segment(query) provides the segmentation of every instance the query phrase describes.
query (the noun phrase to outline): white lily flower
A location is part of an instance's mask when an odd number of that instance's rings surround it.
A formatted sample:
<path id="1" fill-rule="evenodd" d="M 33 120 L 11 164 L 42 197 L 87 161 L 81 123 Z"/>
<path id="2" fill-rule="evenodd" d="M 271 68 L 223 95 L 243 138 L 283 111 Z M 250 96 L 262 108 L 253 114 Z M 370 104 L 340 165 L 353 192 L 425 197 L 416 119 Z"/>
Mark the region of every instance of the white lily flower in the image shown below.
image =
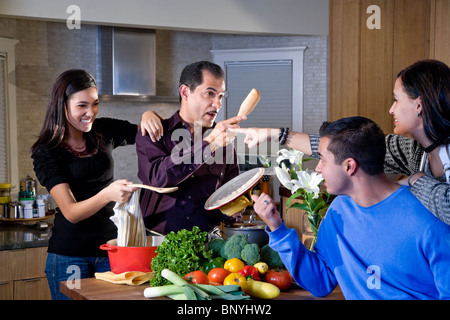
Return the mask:
<path id="1" fill-rule="evenodd" d="M 284 168 L 276 167 L 275 166 L 275 171 L 278 179 L 282 185 L 286 188 L 290 190 L 294 187 L 294 184 L 292 183 L 290 174 L 287 168 L 284 165 Z"/>
<path id="2" fill-rule="evenodd" d="M 307 192 L 311 192 L 315 193 L 313 199 L 319 198 L 318 197 L 320 191 L 320 187 L 319 186 L 323 179 L 322 175 L 320 173 L 314 172 L 313 171 L 310 175 L 307 171 L 296 171 L 298 180 L 294 183 L 294 186 L 291 191 L 294 193 L 295 191 L 299 189 L 303 189 Z"/>
<path id="3" fill-rule="evenodd" d="M 291 164 L 295 164 L 297 165 L 302 163 L 302 160 L 304 153 L 300 151 L 292 149 L 280 149 L 277 153 L 281 155 L 277 157 L 277 163 L 279 163 L 284 160 L 288 159 Z"/>
<path id="4" fill-rule="evenodd" d="M 278 153 L 277 163 L 281 163 L 281 167 L 275 167 L 275 172 L 280 183 L 294 195 L 295 193 L 297 198 L 302 197 L 303 207 L 308 217 L 314 217 L 308 220 L 314 233 L 314 236 L 309 249 L 314 252 L 314 245 L 317 238 L 317 231 L 322 220 L 321 210 L 327 210 L 331 199 L 327 197 L 321 198 L 319 202 L 313 200 L 318 198 L 321 193 L 320 186 L 323 180 L 322 174 L 312 171 L 310 174 L 307 169 L 306 171 L 302 170 L 303 157 L 304 153 L 294 150 L 280 149 Z M 285 162 L 281 162 L 288 159 L 290 163 L 295 165 L 288 169 Z M 289 208 L 296 207 L 292 202 L 288 207 Z M 296 176 L 296 180 L 292 178 Z"/>

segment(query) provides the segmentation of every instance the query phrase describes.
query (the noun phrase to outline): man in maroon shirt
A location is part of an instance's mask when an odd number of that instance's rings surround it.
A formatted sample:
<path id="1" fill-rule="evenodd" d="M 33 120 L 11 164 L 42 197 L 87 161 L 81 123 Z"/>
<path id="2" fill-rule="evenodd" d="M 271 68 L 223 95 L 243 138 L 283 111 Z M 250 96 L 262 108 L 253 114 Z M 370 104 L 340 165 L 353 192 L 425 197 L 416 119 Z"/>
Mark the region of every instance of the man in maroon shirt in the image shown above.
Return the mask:
<path id="1" fill-rule="evenodd" d="M 204 205 L 209 196 L 221 186 L 239 174 L 237 158 L 233 144 L 234 134 L 226 129 L 237 128 L 239 122 L 247 118 L 237 117 L 222 121 L 216 124 L 214 121 L 222 105 L 222 101 L 225 91 L 224 75 L 220 66 L 207 61 L 199 61 L 185 67 L 181 73 L 179 89 L 181 107 L 171 118 L 162 120 L 164 134 L 159 141 L 152 142 L 149 136 L 136 135 L 136 146 L 138 158 L 138 177 L 145 184 L 158 187 L 169 187 L 176 186 L 180 189 L 174 193 L 162 194 L 143 189 L 141 191 L 141 207 L 146 227 L 163 234 L 182 229 L 191 230 L 194 225 L 205 231 L 209 231 L 216 227 L 225 216 L 219 210 L 205 211 Z"/>

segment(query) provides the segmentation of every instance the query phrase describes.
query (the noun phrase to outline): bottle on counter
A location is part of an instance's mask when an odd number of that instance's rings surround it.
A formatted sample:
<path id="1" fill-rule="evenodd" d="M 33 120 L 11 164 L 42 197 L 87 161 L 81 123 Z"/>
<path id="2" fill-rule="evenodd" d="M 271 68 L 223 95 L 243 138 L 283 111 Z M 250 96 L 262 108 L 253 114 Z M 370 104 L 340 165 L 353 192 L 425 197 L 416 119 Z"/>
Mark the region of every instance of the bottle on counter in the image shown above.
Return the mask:
<path id="1" fill-rule="evenodd" d="M 21 180 L 20 183 L 20 191 L 26 193 L 26 195 L 33 198 L 33 200 L 36 196 L 37 181 L 34 179 L 29 175 L 27 175 L 27 177 Z"/>
<path id="2" fill-rule="evenodd" d="M 33 203 L 33 218 L 37 218 L 38 216 L 38 207 L 36 199 Z"/>
<path id="3" fill-rule="evenodd" d="M 271 196 L 269 181 L 270 178 L 269 175 L 263 175 L 261 183 L 261 186 L 260 193 L 264 193 L 270 196 Z"/>
<path id="4" fill-rule="evenodd" d="M 9 216 L 11 197 L 11 184 L 7 183 L 0 183 L 0 218 L 8 218 Z"/>
<path id="5" fill-rule="evenodd" d="M 38 198 L 36 201 L 37 205 L 38 217 L 45 217 L 46 213 L 46 206 L 45 199 L 41 198 Z"/>
<path id="6" fill-rule="evenodd" d="M 24 217 L 25 219 L 29 219 L 33 218 L 33 208 L 34 200 L 30 200 L 24 201 L 23 200 L 19 202 L 25 207 L 23 209 L 24 213 Z"/>
<path id="7" fill-rule="evenodd" d="M 11 202 L 11 184 L 9 183 L 0 183 L 0 204 L 6 204 Z"/>

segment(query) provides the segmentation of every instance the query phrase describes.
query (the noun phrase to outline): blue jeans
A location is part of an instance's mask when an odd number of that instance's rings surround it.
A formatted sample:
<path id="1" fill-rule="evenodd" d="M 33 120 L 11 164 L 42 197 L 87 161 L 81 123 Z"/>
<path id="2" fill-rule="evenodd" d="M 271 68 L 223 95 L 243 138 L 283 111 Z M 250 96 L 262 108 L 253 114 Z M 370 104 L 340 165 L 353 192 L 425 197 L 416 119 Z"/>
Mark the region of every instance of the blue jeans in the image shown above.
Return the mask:
<path id="1" fill-rule="evenodd" d="M 60 281 L 70 281 L 70 285 L 75 287 L 79 286 L 78 280 L 84 278 L 94 277 L 95 272 L 103 272 L 110 271 L 109 259 L 106 257 L 74 257 L 61 255 L 52 253 L 48 253 L 45 270 L 51 294 L 53 300 L 68 300 L 70 299 L 59 291 Z"/>

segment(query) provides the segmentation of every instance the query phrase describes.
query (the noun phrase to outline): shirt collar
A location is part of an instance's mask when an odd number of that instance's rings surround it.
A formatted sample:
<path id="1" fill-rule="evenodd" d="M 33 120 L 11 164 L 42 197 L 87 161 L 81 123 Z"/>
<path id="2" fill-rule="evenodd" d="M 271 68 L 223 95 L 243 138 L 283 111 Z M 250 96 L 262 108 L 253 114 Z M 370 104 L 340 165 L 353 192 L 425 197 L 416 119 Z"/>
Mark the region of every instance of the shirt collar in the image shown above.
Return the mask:
<path id="1" fill-rule="evenodd" d="M 172 131 L 173 130 L 180 127 L 185 126 L 183 127 L 188 128 L 188 124 L 187 126 L 184 121 L 181 118 L 179 114 L 179 111 L 178 111 L 174 113 L 172 117 L 168 119 L 168 130 Z"/>
<path id="2" fill-rule="evenodd" d="M 183 127 L 187 129 L 189 129 L 189 125 L 185 123 L 185 121 L 180 117 L 179 112 L 180 111 L 178 111 L 174 113 L 172 117 L 168 119 L 168 130 L 171 131 L 177 128 Z M 216 122 L 214 122 L 212 127 L 210 128 L 205 128 L 202 130 L 206 130 L 214 128 L 216 124 Z"/>

